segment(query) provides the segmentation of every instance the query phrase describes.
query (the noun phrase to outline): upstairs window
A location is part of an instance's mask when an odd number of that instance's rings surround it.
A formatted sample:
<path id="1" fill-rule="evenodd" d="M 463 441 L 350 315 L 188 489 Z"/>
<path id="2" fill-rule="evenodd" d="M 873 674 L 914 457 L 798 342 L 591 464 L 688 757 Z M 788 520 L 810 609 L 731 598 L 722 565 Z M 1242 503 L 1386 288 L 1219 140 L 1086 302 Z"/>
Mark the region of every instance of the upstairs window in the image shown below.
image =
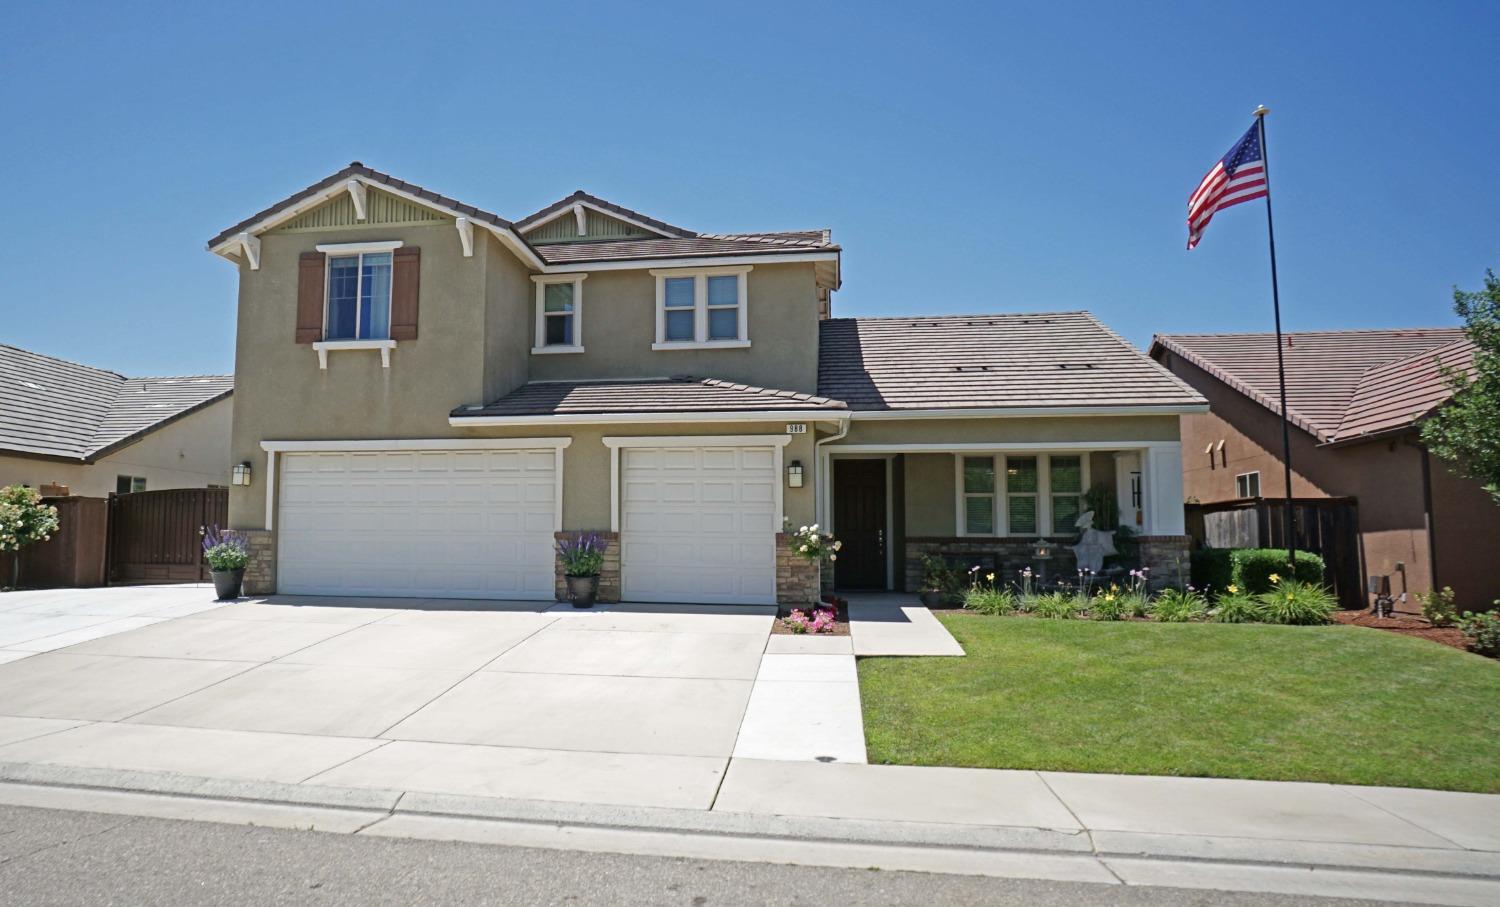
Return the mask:
<path id="1" fill-rule="evenodd" d="M 1241 498 L 1254 498 L 1260 496 L 1260 475 L 1257 471 L 1237 475 L 1235 479 L 1236 489 L 1236 497 Z"/>
<path id="2" fill-rule="evenodd" d="M 750 267 L 709 268 L 701 271 L 661 270 L 651 272 L 657 279 L 657 324 L 655 349 L 749 347 L 747 308 L 747 277 Z"/>
<path id="3" fill-rule="evenodd" d="M 533 353 L 539 354 L 583 352 L 582 327 L 582 283 L 587 275 L 541 275 L 533 277 L 536 287 L 536 320 Z"/>
<path id="4" fill-rule="evenodd" d="M 368 340 L 389 338 L 392 276 L 392 251 L 381 250 L 328 256 L 326 317 L 324 336 L 326 340 Z"/>

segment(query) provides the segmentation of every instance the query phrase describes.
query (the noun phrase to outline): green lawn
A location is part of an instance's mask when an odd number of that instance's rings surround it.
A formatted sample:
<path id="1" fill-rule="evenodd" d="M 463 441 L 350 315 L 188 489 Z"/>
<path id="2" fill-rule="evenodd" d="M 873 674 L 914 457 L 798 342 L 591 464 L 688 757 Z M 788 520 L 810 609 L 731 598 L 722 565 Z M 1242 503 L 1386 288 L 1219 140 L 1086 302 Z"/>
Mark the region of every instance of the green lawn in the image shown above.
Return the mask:
<path id="1" fill-rule="evenodd" d="M 1500 792 L 1500 663 L 1426 641 L 1365 628 L 1198 624 L 1107 623 L 947 614 L 939 617 L 969 653 L 963 658 L 874 658 L 858 662 L 870 762 L 882 763 L 1291 780 Z"/>

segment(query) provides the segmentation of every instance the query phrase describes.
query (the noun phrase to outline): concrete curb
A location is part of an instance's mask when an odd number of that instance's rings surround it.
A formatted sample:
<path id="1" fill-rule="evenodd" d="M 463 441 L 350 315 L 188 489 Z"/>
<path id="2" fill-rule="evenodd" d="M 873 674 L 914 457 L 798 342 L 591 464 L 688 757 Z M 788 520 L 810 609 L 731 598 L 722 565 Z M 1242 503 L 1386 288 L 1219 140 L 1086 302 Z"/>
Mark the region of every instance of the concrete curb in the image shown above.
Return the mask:
<path id="1" fill-rule="evenodd" d="M 1500 881 L 1500 854 L 1483 851 L 1261 839 L 806 817 L 512 799 L 207 778 L 120 770 L 0 762 L 0 783 L 26 786 L 31 805 L 42 805 L 49 790 L 60 796 L 88 790 L 120 795 L 168 796 L 211 803 L 243 803 L 375 814 L 378 820 L 406 816 L 606 831 L 692 835 L 773 841 L 924 849 L 1038 858 L 1060 857 L 1165 861 L 1175 864 L 1230 865 Z"/>

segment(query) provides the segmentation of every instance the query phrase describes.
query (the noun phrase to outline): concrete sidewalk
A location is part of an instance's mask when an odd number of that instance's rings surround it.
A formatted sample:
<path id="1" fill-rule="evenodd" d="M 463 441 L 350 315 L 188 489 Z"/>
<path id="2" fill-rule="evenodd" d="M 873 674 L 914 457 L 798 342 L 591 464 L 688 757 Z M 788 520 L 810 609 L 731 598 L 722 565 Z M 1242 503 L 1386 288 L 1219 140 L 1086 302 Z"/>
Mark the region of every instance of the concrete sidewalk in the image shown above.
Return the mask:
<path id="1" fill-rule="evenodd" d="M 414 789 L 274 783 L 43 765 L 0 764 L 0 804 L 313 829 L 337 833 L 662 856 L 935 872 L 1106 884 L 1281 893 L 1431 904 L 1492 905 L 1500 899 L 1500 796 L 1310 784 L 735 760 L 711 809 L 634 807 L 452 795 Z"/>

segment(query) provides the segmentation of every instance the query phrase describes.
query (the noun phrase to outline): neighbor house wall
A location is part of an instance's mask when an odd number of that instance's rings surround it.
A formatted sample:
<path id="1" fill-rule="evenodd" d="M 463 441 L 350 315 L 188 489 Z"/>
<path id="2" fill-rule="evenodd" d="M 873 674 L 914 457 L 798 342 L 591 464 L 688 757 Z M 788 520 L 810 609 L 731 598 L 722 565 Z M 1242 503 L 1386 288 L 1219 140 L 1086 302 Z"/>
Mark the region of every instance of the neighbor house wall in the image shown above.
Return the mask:
<path id="1" fill-rule="evenodd" d="M 1435 566 L 1435 584 L 1452 586 L 1460 609 L 1477 610 L 1492 608 L 1500 597 L 1500 571 L 1494 562 L 1494 554 L 1500 551 L 1500 504 L 1477 482 L 1453 473 L 1445 462 L 1430 456 L 1429 465 L 1433 517 Z"/>
<path id="2" fill-rule="evenodd" d="M 92 464 L 26 457 L 0 455 L 0 486 L 22 484 L 37 488 L 50 483 L 65 485 L 73 495 L 103 497 L 115 491 L 117 475 L 145 477 L 148 490 L 228 485 L 230 481 L 230 436 L 234 397 L 229 397 L 174 421 Z"/>

